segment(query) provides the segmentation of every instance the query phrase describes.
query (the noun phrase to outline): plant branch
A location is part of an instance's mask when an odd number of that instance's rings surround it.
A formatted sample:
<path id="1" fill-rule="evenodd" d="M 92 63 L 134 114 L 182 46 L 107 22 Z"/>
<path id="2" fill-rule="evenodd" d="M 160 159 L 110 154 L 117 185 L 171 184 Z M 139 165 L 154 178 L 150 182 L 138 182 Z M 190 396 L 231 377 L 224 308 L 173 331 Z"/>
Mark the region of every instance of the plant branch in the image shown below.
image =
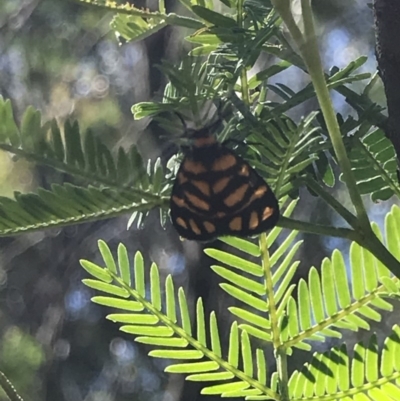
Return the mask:
<path id="1" fill-rule="evenodd" d="M 352 236 L 359 244 L 367 249 L 371 252 L 380 260 L 398 277 L 400 277 L 400 264 L 378 239 L 372 230 L 367 213 L 360 194 L 358 190 L 356 181 L 351 168 L 351 164 L 344 145 L 339 126 L 332 104 L 323 69 L 314 28 L 314 24 L 310 0 L 301 0 L 302 12 L 304 24 L 304 36 L 301 32 L 294 20 L 291 11 L 290 4 L 290 0 L 272 0 L 273 3 L 289 30 L 298 47 L 311 78 L 328 130 L 338 163 L 343 174 L 343 178 L 349 193 L 352 202 L 356 211 L 357 221 L 348 215 L 348 211 L 344 213 L 350 219 L 352 226 L 358 230 L 353 232 Z M 335 210 L 340 210 L 343 214 L 344 210 L 337 205 L 336 203 Z M 328 204 L 335 205 L 331 198 Z"/>
<path id="2" fill-rule="evenodd" d="M 94 183 L 101 184 L 113 189 L 120 190 L 128 190 L 138 196 L 149 202 L 153 201 L 158 202 L 161 196 L 143 190 L 132 188 L 132 183 L 128 183 L 122 186 L 115 181 L 117 180 L 94 174 L 81 168 L 70 165 L 51 158 L 43 157 L 37 154 L 31 153 L 7 144 L 0 144 L 0 149 L 12 153 L 21 157 L 26 160 L 34 162 L 38 164 L 47 166 L 64 173 L 69 174 L 74 177 L 78 177 L 88 181 L 93 184 Z"/>
<path id="3" fill-rule="evenodd" d="M 270 262 L 269 257 L 269 252 L 267 242 L 267 238 L 265 233 L 260 235 L 260 246 L 262 263 L 263 271 L 264 271 L 265 289 L 268 303 L 268 307 L 270 316 L 272 333 L 272 337 L 274 348 L 277 349 L 281 345 L 278 325 L 277 324 L 278 319 L 277 314 L 275 301 L 274 294 L 274 287 L 272 279 Z"/>
<path id="4" fill-rule="evenodd" d="M 398 160 L 400 160 L 400 115 L 398 112 L 400 105 L 400 77 L 399 73 L 400 65 L 400 55 L 397 41 L 392 39 L 400 36 L 400 27 L 399 23 L 400 15 L 400 2 L 397 0 L 374 0 L 375 27 L 376 29 L 376 56 L 378 64 L 378 70 L 384 86 L 387 101 L 388 117 L 387 123 L 384 128 L 385 134 L 392 142 L 396 151 Z"/>
<path id="5" fill-rule="evenodd" d="M 357 216 L 360 220 L 361 225 L 368 228 L 370 224 L 366 210 L 356 184 L 356 181 L 351 169 L 351 164 L 346 151 L 338 123 L 327 86 L 320 56 L 315 30 L 310 0 L 301 0 L 302 12 L 304 23 L 304 34 L 305 32 L 304 42 L 300 44 L 300 50 L 308 69 L 327 127 L 337 159 L 343 174 L 343 179 L 347 187 L 351 199 L 356 211 Z"/>
<path id="6" fill-rule="evenodd" d="M 359 236 L 357 232 L 351 229 L 322 225 L 315 224 L 297 220 L 281 216 L 278 223 L 278 226 L 311 234 L 328 236 L 342 238 L 355 241 L 359 240 Z"/>
<path id="7" fill-rule="evenodd" d="M 4 373 L 0 371 L 0 385 L 3 390 L 11 401 L 23 401 L 23 399 L 17 392 L 15 388 L 12 384 L 8 379 Z"/>
<path id="8" fill-rule="evenodd" d="M 356 181 L 353 175 L 350 162 L 348 158 L 334 110 L 332 104 L 327 86 L 320 56 L 315 32 L 310 0 L 301 0 L 303 18 L 304 22 L 304 36 L 294 20 L 290 6 L 290 1 L 286 0 L 282 1 L 276 0 L 272 0 L 273 3 L 289 30 L 291 35 L 298 47 L 311 78 L 328 130 L 337 159 L 343 173 L 343 178 L 345 182 L 360 222 L 365 227 L 369 227 L 370 223 L 363 202 L 356 185 Z"/>
<path id="9" fill-rule="evenodd" d="M 375 234 L 370 227 L 370 232 L 364 233 L 364 235 L 360 236 L 359 240 L 357 241 L 359 245 L 367 249 L 378 259 L 398 278 L 400 278 L 400 263 L 393 255 L 383 244 Z"/>
<path id="10" fill-rule="evenodd" d="M 247 76 L 246 65 L 244 62 L 240 70 L 241 92 L 243 101 L 248 105 L 250 104 L 249 91 L 248 81 Z M 243 26 L 243 8 L 244 0 L 238 0 L 237 5 L 237 22 L 239 27 L 242 28 Z"/>
<path id="11" fill-rule="evenodd" d="M 272 340 L 275 353 L 275 357 L 277 362 L 281 400 L 284 401 L 289 401 L 288 384 L 287 359 L 286 351 L 282 344 L 280 337 L 280 331 L 277 312 L 277 306 L 275 300 L 274 287 L 272 278 L 268 247 L 267 242 L 267 237 L 265 233 L 260 235 L 260 245 L 262 264 L 264 275 L 266 296 L 267 298 L 269 315 L 271 323 L 272 336 Z"/>
<path id="12" fill-rule="evenodd" d="M 277 363 L 277 371 L 279 379 L 279 388 L 282 401 L 289 400 L 289 395 L 288 386 L 289 380 L 288 376 L 287 355 L 287 351 L 285 347 L 279 346 L 275 351 L 275 356 Z"/>
<path id="13" fill-rule="evenodd" d="M 80 215 L 56 219 L 55 218 L 37 223 L 11 228 L 0 229 L 0 237 L 2 237 L 37 231 L 50 228 L 58 228 L 78 224 L 86 223 L 115 217 L 119 217 L 128 213 L 139 212 L 146 212 L 158 207 L 166 209 L 168 202 L 161 198 L 159 203 L 150 203 L 152 204 L 145 203 L 137 205 L 131 204 L 118 207 L 119 208 L 114 207 L 107 209 L 103 209 L 96 212 L 88 213 L 81 213 Z"/>
<path id="14" fill-rule="evenodd" d="M 311 177 L 307 176 L 299 179 L 299 181 L 304 183 L 311 189 L 316 193 L 349 224 L 351 227 L 356 228 L 359 226 L 358 221 L 355 215 L 354 215 L 347 209 L 321 186 L 314 180 Z"/>

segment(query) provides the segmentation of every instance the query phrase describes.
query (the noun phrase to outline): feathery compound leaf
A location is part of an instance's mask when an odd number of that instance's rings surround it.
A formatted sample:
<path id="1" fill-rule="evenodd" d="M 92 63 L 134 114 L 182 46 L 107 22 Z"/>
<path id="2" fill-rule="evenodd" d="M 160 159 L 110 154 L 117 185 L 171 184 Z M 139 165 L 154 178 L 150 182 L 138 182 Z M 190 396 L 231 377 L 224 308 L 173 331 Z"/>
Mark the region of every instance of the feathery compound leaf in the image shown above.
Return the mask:
<path id="1" fill-rule="evenodd" d="M 395 384 L 400 377 L 400 368 L 397 354 L 400 350 L 400 326 L 394 325 L 392 334 L 385 341 L 382 351 L 382 357 L 379 365 L 377 340 L 375 335 L 371 337 L 367 348 L 361 343 L 356 344 L 352 358 L 350 358 L 345 346 L 320 354 L 316 353 L 310 363 L 305 364 L 301 372 L 294 372 L 289 381 L 289 394 L 290 398 L 315 397 L 323 397 L 330 396 L 335 399 L 363 400 L 370 401 L 378 399 L 388 399 L 395 394 L 400 394 Z M 376 398 L 374 394 L 380 394 L 382 398 Z"/>
<path id="2" fill-rule="evenodd" d="M 352 144 L 350 155 L 353 173 L 355 177 L 359 191 L 363 194 L 370 194 L 373 201 L 386 200 L 395 194 L 400 197 L 400 189 L 397 177 L 397 167 L 396 154 L 393 145 L 386 137 L 382 130 L 377 129 L 361 137 L 356 134 Z"/>
<path id="3" fill-rule="evenodd" d="M 118 248 L 118 268 L 109 247 L 103 242 L 99 242 L 103 257 L 107 262 L 107 268 L 103 269 L 84 260 L 83 265 L 98 278 L 107 278 L 106 273 L 113 279 L 112 283 L 89 279 L 82 280 L 85 284 L 96 290 L 112 294 L 113 296 L 96 296 L 92 298 L 95 303 L 128 312 L 108 314 L 107 319 L 123 324 L 119 330 L 137 336 L 136 341 L 154 346 L 154 350 L 149 353 L 150 356 L 185 361 L 184 363 L 179 362 L 166 368 L 165 372 L 189 374 L 188 380 L 199 381 L 225 381 L 225 385 L 206 387 L 203 391 L 210 394 L 262 395 L 274 398 L 276 394 L 268 387 L 266 376 L 266 364 L 261 351 L 257 351 L 257 374 L 262 378 L 262 383 L 256 382 L 254 364 L 249 335 L 244 331 L 239 335 L 238 323 L 234 322 L 231 327 L 227 361 L 223 360 L 224 353 L 215 312 L 210 313 L 208 328 L 210 335 L 210 346 L 207 345 L 206 322 L 202 300 L 198 299 L 196 306 L 196 337 L 193 336 L 189 309 L 183 287 L 175 294 L 172 276 L 166 276 L 164 291 L 165 313 L 161 307 L 161 293 L 158 268 L 154 263 L 150 269 L 150 284 L 146 283 L 143 256 L 137 252 L 134 259 L 135 284 L 132 289 L 128 284 L 127 273 L 130 269 L 126 248 L 120 244 Z M 242 354 L 243 369 L 239 368 L 239 354 Z M 252 314 L 251 318 L 259 323 L 263 320 Z M 148 285 L 151 291 L 145 291 Z M 178 301 L 179 309 L 175 308 Z"/>
<path id="4" fill-rule="evenodd" d="M 84 283 L 92 288 L 113 296 L 94 296 L 93 302 L 127 312 L 109 314 L 108 319 L 124 324 L 120 330 L 138 336 L 137 341 L 155 346 L 150 356 L 185 361 L 166 367 L 167 372 L 188 374 L 188 380 L 221 382 L 203 389 L 202 394 L 219 394 L 224 397 L 244 397 L 249 400 L 276 399 L 277 375 L 273 375 L 268 383 L 265 356 L 262 350 L 252 352 L 251 341 L 253 337 L 271 343 L 273 330 L 279 329 L 279 342 L 281 349 L 289 354 L 292 347 L 309 351 L 312 347 L 304 340 L 323 341 L 326 336 L 340 337 L 337 328 L 352 330 L 369 329 L 367 319 L 380 320 L 379 309 L 388 310 L 392 305 L 381 297 L 400 292 L 397 281 L 369 252 L 355 244 L 351 245 L 349 270 L 341 253 L 336 249 L 330 258 L 324 258 L 320 274 L 316 268 L 310 268 L 308 280 L 300 279 L 296 301 L 291 294 L 295 287 L 290 281 L 297 266 L 294 256 L 300 244 L 294 242 L 294 237 L 289 235 L 289 239 L 282 242 L 270 259 L 275 265 L 269 266 L 264 253 L 265 239 L 261 238 L 260 253 L 263 257 L 263 265 L 220 250 L 208 249 L 207 253 L 229 267 L 214 266 L 213 270 L 228 282 L 220 285 L 227 292 L 253 309 L 247 310 L 237 306 L 228 309 L 243 322 L 231 324 L 228 350 L 224 350 L 215 312 L 206 317 L 201 299 L 196 304 L 196 334 L 192 328 L 189 309 L 183 287 L 175 293 L 172 275 L 166 277 L 164 289 L 165 298 L 161 297 L 159 273 L 155 264 L 150 268 L 150 282 L 146 283 L 145 265 L 142 255 L 137 253 L 134 259 L 135 285 L 130 289 L 126 277 L 130 268 L 126 249 L 121 245 L 118 252 L 118 267 L 110 250 L 104 242 L 98 242 L 107 268 L 105 269 L 86 261 L 81 262 L 96 279 L 84 279 Z M 392 334 L 387 340 L 379 363 L 376 337 L 372 337 L 367 347 L 356 346 L 353 359 L 349 357 L 345 346 L 320 354 L 315 354 L 312 361 L 298 372 L 294 372 L 289 382 L 289 396 L 296 399 L 328 396 L 339 399 L 357 400 L 362 393 L 373 399 L 372 392 L 382 395 L 393 394 L 393 387 L 400 379 L 400 364 L 395 356 L 400 352 L 400 328 L 395 326 Z M 400 209 L 395 205 L 387 216 L 385 224 L 386 236 L 400 237 L 396 222 L 400 215 Z M 241 242 L 238 251 L 248 256 Z M 394 247 L 396 242 L 389 239 L 388 247 Z M 210 333 L 210 341 L 207 341 L 207 326 Z M 372 229 L 382 238 L 376 226 Z M 362 284 L 349 284 L 355 279 Z M 356 268 L 352 264 L 359 264 L 363 268 Z"/>
<path id="5" fill-rule="evenodd" d="M 0 232 L 1 236 L 33 231 L 45 228 L 58 227 L 118 216 L 133 211 L 147 211 L 155 207 L 162 206 L 166 202 L 160 197 L 133 191 L 115 190 L 104 188 L 100 189 L 92 187 L 87 189 L 69 184 L 62 185 L 52 185 L 51 190 L 38 189 L 38 194 L 15 194 L 15 201 L 4 197 L 0 197 Z"/>
<path id="6" fill-rule="evenodd" d="M 214 249 L 204 249 L 206 254 L 229 266 L 226 267 L 212 265 L 212 270 L 227 282 L 219 284 L 228 294 L 250 307 L 250 310 L 234 307 L 229 309 L 234 315 L 244 320 L 239 326 L 240 330 L 245 330 L 249 335 L 268 342 L 271 342 L 271 328 L 272 324 L 278 325 L 280 320 L 284 316 L 286 307 L 295 286 L 290 284 L 299 262 L 292 262 L 301 242 L 293 244 L 296 232 L 292 232 L 280 245 L 270 258 L 271 282 L 273 286 L 274 309 L 275 322 L 271 322 L 266 312 L 270 312 L 268 298 L 268 289 L 263 266 L 250 260 L 242 243 L 238 244 L 237 251 L 243 252 L 243 257 L 232 253 Z M 292 202 L 284 212 L 288 215 L 292 212 L 296 202 Z M 252 251 L 250 255 L 261 254 L 262 249 L 258 246 L 258 252 Z M 276 240 L 280 231 L 273 235 L 275 229 L 270 232 Z M 229 245 L 235 248 L 235 242 L 229 242 Z M 235 269 L 241 270 L 239 274 Z"/>
<path id="7" fill-rule="evenodd" d="M 89 132 L 84 136 L 80 131 L 78 123 L 67 120 L 64 126 L 60 128 L 55 120 L 41 126 L 41 113 L 29 106 L 22 119 L 20 133 L 16 127 L 12 113 L 10 101 L 5 102 L 0 98 L 0 114 L 5 120 L 1 127 L 9 128 L 0 132 L 0 148 L 26 158 L 37 163 L 46 165 L 69 174 L 114 187 L 116 183 L 116 163 L 107 147 Z M 123 176 L 119 175 L 117 184 L 129 183 L 132 187 L 132 176 L 129 169 L 125 169 L 127 175 Z M 121 147 L 118 151 L 119 159 L 129 159 Z M 20 136 L 17 141 L 16 136 Z"/>
<path id="8" fill-rule="evenodd" d="M 297 126 L 291 120 L 282 118 L 277 118 L 263 123 L 262 126 L 246 127 L 246 135 L 249 141 L 253 141 L 261 144 L 257 148 L 259 155 L 255 156 L 250 147 L 246 148 L 247 152 L 246 158 L 251 160 L 250 164 L 254 165 L 259 173 L 265 176 L 271 186 L 279 199 L 289 193 L 293 188 L 292 181 L 318 158 L 317 154 L 320 150 L 321 136 L 317 129 L 308 129 L 317 113 L 312 113 Z M 248 136 L 248 129 L 251 129 L 252 134 Z M 268 134 L 264 131 L 267 130 Z"/>
<path id="9" fill-rule="evenodd" d="M 331 259 L 325 258 L 322 263 L 321 276 L 315 268 L 310 269 L 308 281 L 300 280 L 297 301 L 291 298 L 287 304 L 286 313 L 288 321 L 288 336 L 285 340 L 285 346 L 296 346 L 297 341 L 301 341 L 305 338 L 319 340 L 314 335 L 319 332 L 326 336 L 332 336 L 336 337 L 340 334 L 331 328 L 345 329 L 355 331 L 362 329 L 369 330 L 370 326 L 366 319 L 380 321 L 381 317 L 379 310 L 391 310 L 392 306 L 382 298 L 392 294 L 399 294 L 400 290 L 396 278 L 389 273 L 387 268 L 383 266 L 371 253 L 356 243 L 352 243 L 350 249 L 350 272 L 346 267 L 342 254 L 337 250 L 333 251 Z M 400 208 L 394 205 L 386 217 L 385 226 L 388 250 L 398 249 L 400 227 L 397 227 L 396 222 L 400 216 Z M 382 237 L 378 230 L 377 226 L 373 223 L 373 231 L 378 234 L 378 238 Z"/>
<path id="10" fill-rule="evenodd" d="M 169 188 L 164 183 L 164 173 L 159 161 L 146 172 L 141 159 L 132 157 L 137 151 L 135 147 L 128 155 L 123 148 L 118 149 L 118 162 L 116 162 L 108 148 L 90 132 L 82 135 L 77 122 L 68 121 L 60 128 L 55 120 L 41 125 L 41 113 L 29 106 L 22 119 L 20 132 L 16 127 L 12 113 L 10 101 L 5 102 L 0 98 L 0 114 L 4 119 L 0 133 L 0 149 L 12 153 L 41 165 L 45 165 L 57 170 L 106 187 L 96 188 L 85 188 L 66 184 L 62 186 L 54 185 L 51 190 L 38 189 L 37 194 L 15 194 L 15 201 L 4 198 L 0 199 L 0 235 L 9 235 L 51 227 L 56 227 L 74 224 L 136 212 L 141 215 L 156 207 L 166 203 L 159 194 L 162 188 Z M 121 167 L 117 175 L 117 168 Z"/>

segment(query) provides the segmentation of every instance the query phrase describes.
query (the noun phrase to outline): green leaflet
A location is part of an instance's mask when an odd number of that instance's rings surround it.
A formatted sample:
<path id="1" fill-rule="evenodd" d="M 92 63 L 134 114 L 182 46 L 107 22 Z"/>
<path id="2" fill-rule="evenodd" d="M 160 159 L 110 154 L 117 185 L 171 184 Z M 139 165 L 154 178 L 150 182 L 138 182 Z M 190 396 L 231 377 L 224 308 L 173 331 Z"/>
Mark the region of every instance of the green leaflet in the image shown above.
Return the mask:
<path id="1" fill-rule="evenodd" d="M 207 22 L 212 24 L 216 26 L 222 27 L 229 28 L 237 26 L 237 22 L 233 19 L 229 17 L 223 15 L 210 9 L 197 5 L 193 5 L 192 9 L 194 13 Z"/>

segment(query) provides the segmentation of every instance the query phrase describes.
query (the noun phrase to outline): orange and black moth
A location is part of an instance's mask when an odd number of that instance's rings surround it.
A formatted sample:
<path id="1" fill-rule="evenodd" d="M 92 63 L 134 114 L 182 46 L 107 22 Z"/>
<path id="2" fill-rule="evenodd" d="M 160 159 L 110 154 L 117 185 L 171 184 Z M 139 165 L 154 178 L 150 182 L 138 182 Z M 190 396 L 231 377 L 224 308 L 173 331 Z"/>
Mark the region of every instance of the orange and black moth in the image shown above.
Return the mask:
<path id="1" fill-rule="evenodd" d="M 207 128 L 194 132 L 191 136 L 193 142 L 191 147 L 186 150 L 184 158 L 179 168 L 173 187 L 170 202 L 171 218 L 173 225 L 181 237 L 192 240 L 208 241 L 220 236 L 228 235 L 242 237 L 256 235 L 274 227 L 279 219 L 279 206 L 275 196 L 266 182 L 249 164 L 231 150 L 217 141 Z"/>

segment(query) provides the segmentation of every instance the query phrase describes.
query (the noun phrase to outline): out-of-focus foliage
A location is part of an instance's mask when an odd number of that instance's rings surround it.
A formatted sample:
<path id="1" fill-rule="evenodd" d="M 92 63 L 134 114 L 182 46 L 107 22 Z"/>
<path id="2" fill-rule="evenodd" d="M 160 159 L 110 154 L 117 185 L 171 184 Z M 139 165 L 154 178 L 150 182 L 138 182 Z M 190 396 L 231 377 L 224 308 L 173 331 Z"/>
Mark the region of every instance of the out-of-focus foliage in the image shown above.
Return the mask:
<path id="1" fill-rule="evenodd" d="M 7 374 L 13 378 L 13 384 L 16 388 L 23 389 L 23 395 L 27 395 L 31 392 L 36 392 L 37 381 L 39 378 L 38 373 L 45 359 L 44 350 L 35 338 L 26 333 L 16 326 L 10 326 L 4 331 L 0 345 L 0 371 L 7 370 Z M 5 397 L 4 393 L 0 397 Z"/>

